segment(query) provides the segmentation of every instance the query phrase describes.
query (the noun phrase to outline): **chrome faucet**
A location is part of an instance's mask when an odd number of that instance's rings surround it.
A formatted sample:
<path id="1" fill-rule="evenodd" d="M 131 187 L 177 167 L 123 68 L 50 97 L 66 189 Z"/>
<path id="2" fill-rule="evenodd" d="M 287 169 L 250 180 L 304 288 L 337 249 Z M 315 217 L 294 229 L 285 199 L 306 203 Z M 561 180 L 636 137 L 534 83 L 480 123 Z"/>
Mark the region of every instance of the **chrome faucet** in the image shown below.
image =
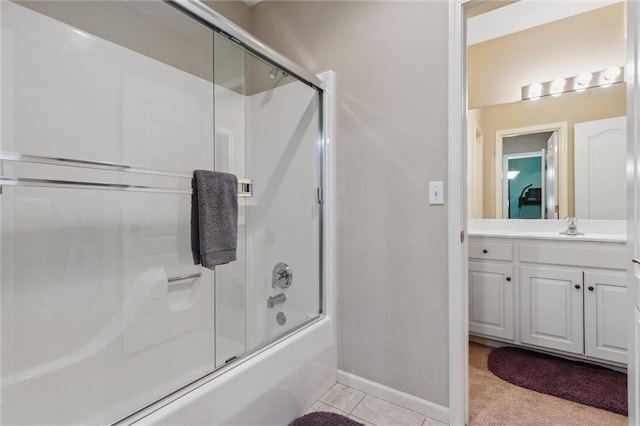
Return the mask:
<path id="1" fill-rule="evenodd" d="M 566 235 L 576 236 L 577 235 L 583 235 L 583 233 L 579 232 L 577 229 L 577 218 L 575 217 L 567 217 L 567 228 L 565 231 L 559 233 L 561 234 Z"/>
<path id="2" fill-rule="evenodd" d="M 283 303 L 286 301 L 286 297 L 284 293 L 280 293 L 280 294 L 274 296 L 270 296 L 267 301 L 267 307 L 272 309 L 275 305 Z"/>

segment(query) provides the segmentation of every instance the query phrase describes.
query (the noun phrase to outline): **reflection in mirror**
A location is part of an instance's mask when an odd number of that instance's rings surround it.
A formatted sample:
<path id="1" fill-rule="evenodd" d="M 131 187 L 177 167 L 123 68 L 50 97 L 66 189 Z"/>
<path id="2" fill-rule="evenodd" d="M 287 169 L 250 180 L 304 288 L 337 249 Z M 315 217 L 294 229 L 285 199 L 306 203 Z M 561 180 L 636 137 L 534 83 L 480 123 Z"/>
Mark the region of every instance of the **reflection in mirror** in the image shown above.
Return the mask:
<path id="1" fill-rule="evenodd" d="M 503 150 L 503 177 L 502 181 L 503 199 L 503 218 L 535 219 L 548 218 L 555 210 L 554 196 L 553 173 L 545 173 L 549 166 L 553 167 L 554 149 L 548 150 L 547 148 L 557 136 L 557 132 L 543 132 L 537 133 L 509 136 L 502 138 Z"/>
<path id="2" fill-rule="evenodd" d="M 566 141 L 567 123 L 551 123 L 543 125 L 516 129 L 501 130 L 496 132 L 495 157 L 502 159 L 496 166 L 496 217 L 514 219 L 556 219 L 567 215 L 567 184 L 566 173 L 558 174 L 558 168 L 563 171 L 567 169 Z M 563 162 L 559 168 L 558 156 Z M 537 164 L 537 169 L 532 169 L 533 163 Z M 520 187 L 521 193 L 509 194 L 518 191 Z"/>
<path id="3" fill-rule="evenodd" d="M 468 50 L 468 186 L 469 218 L 535 218 L 560 219 L 570 216 L 586 219 L 623 219 L 625 214 L 624 149 L 625 140 L 626 90 L 625 82 L 582 89 L 564 88 L 569 92 L 522 101 L 522 87 L 560 77 L 564 78 L 624 65 L 626 61 L 624 30 L 624 4 L 616 3 L 569 17 L 469 45 Z"/>

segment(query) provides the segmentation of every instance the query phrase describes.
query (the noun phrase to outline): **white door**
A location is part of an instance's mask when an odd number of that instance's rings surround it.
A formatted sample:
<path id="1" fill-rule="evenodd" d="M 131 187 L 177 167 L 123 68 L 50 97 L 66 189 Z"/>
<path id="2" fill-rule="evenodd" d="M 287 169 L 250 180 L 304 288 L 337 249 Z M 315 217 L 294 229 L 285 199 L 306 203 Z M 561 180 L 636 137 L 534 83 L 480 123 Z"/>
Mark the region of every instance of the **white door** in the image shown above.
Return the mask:
<path id="1" fill-rule="evenodd" d="M 628 316 L 625 309 L 627 305 L 627 275 L 622 272 L 604 271 L 600 272 L 584 272 L 584 282 L 585 354 L 588 356 L 627 364 Z"/>
<path id="2" fill-rule="evenodd" d="M 626 218 L 626 116 L 579 123 L 575 123 L 574 134 L 575 205 L 575 216 L 584 219 L 617 219 L 622 220 Z"/>
<path id="3" fill-rule="evenodd" d="M 515 339 L 514 314 L 514 291 L 513 268 L 512 264 L 504 264 L 480 262 L 469 262 L 469 332 L 511 340 Z"/>
<path id="4" fill-rule="evenodd" d="M 520 270 L 521 342 L 530 344 L 579 354 L 583 354 L 583 291 L 582 287 L 583 275 L 581 270 L 562 268 L 535 266 L 521 266 Z"/>

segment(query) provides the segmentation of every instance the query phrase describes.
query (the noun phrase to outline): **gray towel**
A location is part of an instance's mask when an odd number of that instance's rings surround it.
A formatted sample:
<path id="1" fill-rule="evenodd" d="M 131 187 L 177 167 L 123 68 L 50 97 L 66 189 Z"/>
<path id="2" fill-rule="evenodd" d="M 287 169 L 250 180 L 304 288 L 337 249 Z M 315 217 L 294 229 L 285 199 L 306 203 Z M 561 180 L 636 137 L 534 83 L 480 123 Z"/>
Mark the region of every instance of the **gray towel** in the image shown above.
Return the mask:
<path id="1" fill-rule="evenodd" d="M 191 234 L 191 243 L 194 263 L 213 270 L 216 265 L 226 264 L 236 259 L 238 210 L 238 188 L 237 177 L 231 174 L 204 170 L 195 170 L 192 183 Z"/>

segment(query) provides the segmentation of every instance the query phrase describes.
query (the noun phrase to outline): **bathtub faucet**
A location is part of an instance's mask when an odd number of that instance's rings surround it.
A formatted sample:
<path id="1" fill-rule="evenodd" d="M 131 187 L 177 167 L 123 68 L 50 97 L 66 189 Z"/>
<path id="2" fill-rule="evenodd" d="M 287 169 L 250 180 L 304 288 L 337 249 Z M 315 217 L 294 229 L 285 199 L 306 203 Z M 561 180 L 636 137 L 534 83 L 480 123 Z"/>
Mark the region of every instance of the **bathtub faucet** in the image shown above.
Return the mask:
<path id="1" fill-rule="evenodd" d="M 273 308 L 276 304 L 280 304 L 285 302 L 286 301 L 286 297 L 284 293 L 280 293 L 280 294 L 274 296 L 270 296 L 267 301 L 267 307 L 269 308 Z"/>

